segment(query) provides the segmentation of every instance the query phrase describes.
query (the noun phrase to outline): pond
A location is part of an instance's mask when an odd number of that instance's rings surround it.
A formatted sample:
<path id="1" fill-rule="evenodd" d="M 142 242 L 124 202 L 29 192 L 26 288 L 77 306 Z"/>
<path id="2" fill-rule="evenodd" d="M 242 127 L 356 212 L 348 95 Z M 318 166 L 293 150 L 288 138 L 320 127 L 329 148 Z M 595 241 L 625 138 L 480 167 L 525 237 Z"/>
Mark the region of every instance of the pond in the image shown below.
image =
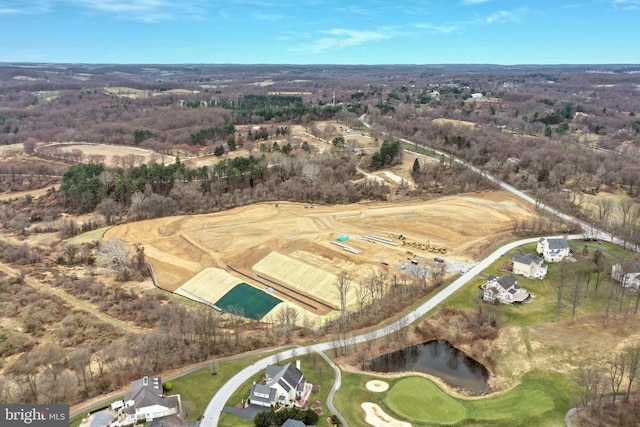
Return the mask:
<path id="1" fill-rule="evenodd" d="M 483 365 L 468 356 L 445 340 L 435 340 L 425 343 L 405 348 L 405 349 L 382 355 L 371 360 L 369 370 L 380 372 L 420 372 L 432 375 L 440 378 L 451 386 L 466 389 L 473 393 L 478 395 L 488 391 L 488 382 L 489 372 Z"/>

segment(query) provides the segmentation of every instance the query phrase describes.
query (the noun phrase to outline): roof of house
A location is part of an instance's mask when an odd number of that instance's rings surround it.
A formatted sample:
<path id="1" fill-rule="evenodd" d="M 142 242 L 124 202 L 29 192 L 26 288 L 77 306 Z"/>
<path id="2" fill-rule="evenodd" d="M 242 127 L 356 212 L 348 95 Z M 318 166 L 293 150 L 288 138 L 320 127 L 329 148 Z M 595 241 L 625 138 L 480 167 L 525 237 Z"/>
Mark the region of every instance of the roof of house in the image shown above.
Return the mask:
<path id="1" fill-rule="evenodd" d="M 260 384 L 254 384 L 252 388 L 251 395 L 251 401 L 254 403 L 258 402 L 265 403 L 272 403 L 275 398 L 276 390 L 266 385 Z M 269 396 L 268 398 L 263 398 L 265 397 L 255 395 L 256 392 L 261 394 L 265 394 Z"/>
<path id="2" fill-rule="evenodd" d="M 302 421 L 290 419 L 287 419 L 282 425 L 282 427 L 306 427 L 306 426 Z"/>
<path id="3" fill-rule="evenodd" d="M 548 242 L 548 248 L 551 250 L 555 250 L 568 249 L 569 247 L 568 243 L 565 239 L 559 238 L 552 238 L 548 239 L 544 238 L 541 238 L 540 241 L 541 242 L 545 240 Z"/>
<path id="4" fill-rule="evenodd" d="M 289 363 L 283 367 L 281 367 L 279 372 L 270 379 L 267 385 L 279 384 L 286 392 L 291 391 L 292 387 L 296 387 L 299 382 L 303 379 L 303 374 L 293 363 Z"/>
<path id="5" fill-rule="evenodd" d="M 268 365 L 266 369 L 266 375 L 268 378 L 272 378 L 276 376 L 283 368 L 282 366 L 276 365 Z"/>
<path id="6" fill-rule="evenodd" d="M 517 254 L 513 256 L 513 261 L 516 262 L 530 265 L 532 262 L 539 265 L 543 263 L 543 258 L 540 257 L 532 253 L 530 253 L 525 255 Z"/>
<path id="7" fill-rule="evenodd" d="M 506 275 L 508 276 L 502 276 L 497 279 L 497 283 L 501 286 L 506 290 L 510 289 L 512 287 L 516 287 L 516 289 L 520 287 L 517 284 L 517 280 L 514 276 L 510 275 Z"/>
<path id="8" fill-rule="evenodd" d="M 624 273 L 627 274 L 640 273 L 640 263 L 635 263 L 627 262 L 622 264 L 622 268 Z"/>
<path id="9" fill-rule="evenodd" d="M 131 382 L 131 390 L 125 394 L 125 401 L 134 400 L 134 406 L 129 408 L 125 408 L 125 412 L 128 410 L 133 410 L 154 405 L 160 405 L 170 408 L 174 408 L 178 407 L 178 402 L 176 396 L 163 397 L 163 391 L 161 379 L 160 377 L 146 377 L 146 376 L 141 379 L 137 380 Z"/>

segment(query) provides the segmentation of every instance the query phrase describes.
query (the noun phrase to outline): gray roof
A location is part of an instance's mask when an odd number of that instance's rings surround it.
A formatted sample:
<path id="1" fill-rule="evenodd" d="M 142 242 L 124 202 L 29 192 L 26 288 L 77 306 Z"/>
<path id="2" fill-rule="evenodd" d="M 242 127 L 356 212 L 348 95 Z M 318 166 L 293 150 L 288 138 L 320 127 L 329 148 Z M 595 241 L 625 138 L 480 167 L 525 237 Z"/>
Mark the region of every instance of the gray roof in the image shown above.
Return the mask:
<path id="1" fill-rule="evenodd" d="M 132 381 L 131 385 L 131 389 L 125 396 L 125 401 L 133 400 L 135 406 L 123 409 L 127 413 L 134 413 L 130 411 L 135 411 L 135 408 L 141 408 L 155 405 L 159 405 L 171 408 L 178 408 L 177 396 L 171 396 L 163 397 L 162 383 L 160 377 L 144 377 L 143 379 Z"/>
<path id="2" fill-rule="evenodd" d="M 299 382 L 303 379 L 303 374 L 293 363 L 289 363 L 280 369 L 280 371 L 269 380 L 268 384 L 273 384 L 278 383 L 286 392 L 291 391 L 292 387 L 296 387 Z"/>
<path id="3" fill-rule="evenodd" d="M 274 401 L 276 390 L 265 385 L 261 384 L 254 384 L 251 391 L 251 396 L 250 398 L 252 402 L 272 403 Z M 253 392 L 257 392 L 262 394 L 266 394 L 270 397 L 266 398 L 259 396 L 255 396 Z"/>
<path id="4" fill-rule="evenodd" d="M 266 369 L 266 376 L 269 378 L 274 378 L 283 368 L 282 366 L 276 365 L 268 365 Z"/>
<path id="5" fill-rule="evenodd" d="M 517 254 L 513 256 L 513 261 L 516 262 L 529 265 L 533 262 L 534 263 L 540 265 L 543 263 L 543 258 L 540 257 L 532 253 L 530 253 L 525 255 Z"/>
<path id="6" fill-rule="evenodd" d="M 625 274 L 634 273 L 640 273 L 640 263 L 635 263 L 627 262 L 623 264 L 622 265 L 622 269 Z"/>
<path id="7" fill-rule="evenodd" d="M 497 283 L 499 284 L 506 290 L 511 289 L 509 288 L 514 287 L 517 289 L 520 287 L 517 285 L 517 281 L 515 277 L 511 275 L 506 275 L 508 276 L 503 276 L 497 279 Z"/>
<path id="8" fill-rule="evenodd" d="M 557 238 L 553 239 L 547 239 L 548 243 L 548 246 L 550 250 L 555 250 L 568 249 L 569 247 L 568 242 L 564 239 Z"/>
<path id="9" fill-rule="evenodd" d="M 282 427 L 306 427 L 306 426 L 302 421 L 290 419 L 287 419 L 282 425 Z"/>

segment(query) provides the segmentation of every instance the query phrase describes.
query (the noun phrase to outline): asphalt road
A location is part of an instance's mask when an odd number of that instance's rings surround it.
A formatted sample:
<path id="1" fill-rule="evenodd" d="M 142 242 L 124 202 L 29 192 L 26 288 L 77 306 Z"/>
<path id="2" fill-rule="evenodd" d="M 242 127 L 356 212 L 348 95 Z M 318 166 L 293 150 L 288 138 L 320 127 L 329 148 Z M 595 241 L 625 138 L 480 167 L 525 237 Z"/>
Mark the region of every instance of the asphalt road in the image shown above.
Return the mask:
<path id="1" fill-rule="evenodd" d="M 468 270 L 457 279 L 431 299 L 393 323 L 377 330 L 348 338 L 348 344 L 356 344 L 380 338 L 409 325 L 415 320 L 432 310 L 449 297 L 504 254 L 524 244 L 535 242 L 540 238 L 536 237 L 512 242 L 501 247 L 483 260 Z M 302 352 L 313 352 L 322 353 L 345 344 L 345 342 L 333 341 L 306 346 L 300 349 L 285 351 L 261 360 L 242 370 L 221 387 L 212 399 L 204 412 L 200 427 L 216 427 L 224 405 L 234 391 L 252 377 L 278 361 L 294 357 Z M 466 167 L 498 185 L 504 190 L 537 207 L 581 228 L 584 234 L 568 236 L 569 240 L 587 237 L 610 241 L 617 244 L 625 244 L 622 240 L 581 220 L 565 214 L 538 201 L 530 196 L 480 169 L 459 159 L 453 158 L 456 163 L 462 164 Z M 336 413 L 332 406 L 332 396 L 340 385 L 338 375 L 329 397 L 329 408 Z M 449 158 L 448 154 L 440 151 L 431 149 L 436 153 Z M 359 118 L 365 126 L 370 127 L 365 121 L 365 114 Z M 401 139 L 401 141 L 414 144 L 412 141 Z M 639 247 L 635 246 L 631 249 L 638 251 Z M 348 425 L 342 419 L 344 427 Z M 563 236 L 548 236 L 558 238 Z"/>
<path id="2" fill-rule="evenodd" d="M 293 358 L 299 355 L 315 352 L 320 354 L 326 359 L 330 359 L 322 353 L 347 344 L 352 345 L 384 337 L 407 326 L 417 319 L 428 313 L 443 302 L 505 253 L 510 251 L 521 245 L 538 241 L 540 237 L 535 237 L 508 243 L 495 251 L 458 278 L 432 298 L 393 323 L 377 330 L 344 339 L 320 343 L 281 352 L 264 358 L 240 371 L 221 387 L 214 396 L 205 410 L 200 427 L 216 427 L 223 409 L 230 396 L 244 383 L 265 370 L 268 365 L 275 364 L 282 360 Z M 331 361 L 330 363 L 337 374 L 338 383 L 333 386 L 328 399 L 331 403 L 334 392 L 340 387 L 339 378 L 339 370 Z M 575 239 L 582 238 L 582 235 L 571 235 L 568 239 Z M 336 414 L 335 408 L 329 403 L 329 408 Z M 561 238 L 566 236 L 548 236 L 552 238 Z M 348 426 L 343 420 L 343 426 Z"/>

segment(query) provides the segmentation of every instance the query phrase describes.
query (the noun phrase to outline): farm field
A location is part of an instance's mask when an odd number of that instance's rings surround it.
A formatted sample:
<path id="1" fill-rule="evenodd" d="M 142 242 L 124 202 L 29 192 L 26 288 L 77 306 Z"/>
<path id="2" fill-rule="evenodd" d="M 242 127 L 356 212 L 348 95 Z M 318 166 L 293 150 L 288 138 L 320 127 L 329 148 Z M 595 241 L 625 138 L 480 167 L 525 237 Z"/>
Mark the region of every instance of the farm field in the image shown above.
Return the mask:
<path id="1" fill-rule="evenodd" d="M 164 218 L 127 224 L 111 228 L 104 236 L 108 239 L 119 238 L 129 242 L 143 244 L 148 261 L 153 265 L 161 288 L 184 294 L 193 293 L 213 304 L 235 285 L 245 282 L 262 289 L 274 286 L 274 295 L 307 310 L 313 305 L 338 305 L 339 301 L 332 287 L 342 271 L 348 271 L 354 284 L 361 282 L 373 271 L 389 270 L 390 274 L 402 272 L 395 269 L 415 255 L 430 259 L 435 255 L 415 247 L 402 246 L 397 236 L 402 234 L 408 241 L 436 245 L 447 249 L 446 258 L 473 263 L 490 247 L 510 238 L 513 221 L 536 217 L 532 207 L 503 192 L 487 192 L 440 198 L 432 201 L 406 201 L 393 204 L 372 203 L 332 206 L 322 206 L 293 203 L 266 203 L 242 207 L 215 214 Z M 398 246 L 366 241 L 360 237 L 371 234 L 392 239 Z M 343 244 L 363 252 L 357 254 L 348 252 L 333 244 L 339 236 L 350 236 Z M 355 304 L 355 293 L 352 289 L 348 296 L 349 304 Z M 311 314 L 326 314 L 325 312 L 311 310 Z"/>

